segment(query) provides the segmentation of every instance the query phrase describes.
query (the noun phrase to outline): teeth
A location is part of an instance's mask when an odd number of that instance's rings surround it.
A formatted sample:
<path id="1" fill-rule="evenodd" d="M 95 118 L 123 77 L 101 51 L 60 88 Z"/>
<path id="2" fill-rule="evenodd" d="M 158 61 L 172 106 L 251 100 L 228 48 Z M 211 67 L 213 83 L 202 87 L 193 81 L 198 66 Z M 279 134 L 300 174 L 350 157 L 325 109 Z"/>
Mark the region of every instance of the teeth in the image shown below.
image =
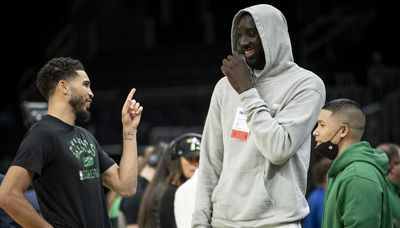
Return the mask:
<path id="1" fill-rule="evenodd" d="M 249 50 L 251 51 L 245 51 L 245 56 L 248 57 L 254 54 L 254 50 Z"/>

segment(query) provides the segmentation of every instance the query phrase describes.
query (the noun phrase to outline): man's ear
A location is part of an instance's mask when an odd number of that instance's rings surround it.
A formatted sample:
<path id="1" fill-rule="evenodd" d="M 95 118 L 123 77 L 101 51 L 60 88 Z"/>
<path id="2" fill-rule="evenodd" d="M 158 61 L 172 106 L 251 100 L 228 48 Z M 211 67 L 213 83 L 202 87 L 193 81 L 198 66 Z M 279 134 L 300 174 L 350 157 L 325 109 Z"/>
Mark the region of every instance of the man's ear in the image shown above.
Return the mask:
<path id="1" fill-rule="evenodd" d="M 348 124 L 343 124 L 341 127 L 340 133 L 340 137 L 343 138 L 347 135 L 351 134 L 350 133 L 350 128 Z"/>
<path id="2" fill-rule="evenodd" d="M 57 85 L 57 89 L 61 92 L 66 95 L 69 94 L 69 88 L 68 84 L 66 80 L 60 80 Z"/>

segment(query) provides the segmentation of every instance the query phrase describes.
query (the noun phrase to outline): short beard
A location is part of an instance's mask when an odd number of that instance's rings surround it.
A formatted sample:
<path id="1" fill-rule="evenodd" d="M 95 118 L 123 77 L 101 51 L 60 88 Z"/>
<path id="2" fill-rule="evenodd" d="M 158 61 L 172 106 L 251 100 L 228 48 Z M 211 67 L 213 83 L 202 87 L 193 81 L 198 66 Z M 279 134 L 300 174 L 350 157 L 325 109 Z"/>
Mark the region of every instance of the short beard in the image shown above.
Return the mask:
<path id="1" fill-rule="evenodd" d="M 88 111 L 83 109 L 84 107 L 85 102 L 83 98 L 81 97 L 73 97 L 69 102 L 69 103 L 74 111 L 76 116 L 76 121 L 83 122 L 87 122 L 89 121 L 91 117 L 91 113 Z"/>
<path id="2" fill-rule="evenodd" d="M 85 123 L 86 122 L 90 121 L 91 117 L 91 113 L 89 111 L 81 110 L 76 112 L 76 121 Z"/>

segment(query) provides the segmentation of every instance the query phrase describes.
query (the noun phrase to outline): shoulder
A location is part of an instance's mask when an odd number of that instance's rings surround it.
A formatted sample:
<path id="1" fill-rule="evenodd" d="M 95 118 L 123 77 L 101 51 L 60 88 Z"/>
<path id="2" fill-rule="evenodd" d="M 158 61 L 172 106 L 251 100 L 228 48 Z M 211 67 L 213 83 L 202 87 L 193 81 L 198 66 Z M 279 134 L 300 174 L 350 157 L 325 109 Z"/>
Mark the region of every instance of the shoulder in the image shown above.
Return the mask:
<path id="1" fill-rule="evenodd" d="M 84 128 L 79 126 L 76 126 L 76 128 L 77 130 L 88 138 L 96 142 L 97 142 L 96 138 L 94 136 L 91 132 Z"/>
<path id="2" fill-rule="evenodd" d="M 224 88 L 228 86 L 230 86 L 230 84 L 226 76 L 225 76 L 221 78 L 220 78 L 216 84 L 215 83 L 214 92 L 215 93 L 222 90 L 219 89 Z"/>
<path id="3" fill-rule="evenodd" d="M 343 180 L 347 182 L 350 182 L 355 183 L 355 182 L 359 183 L 360 187 L 363 188 L 363 183 L 370 185 L 380 186 L 384 181 L 383 177 L 380 173 L 379 171 L 374 165 L 367 162 L 357 161 L 355 161 L 348 165 L 344 170 L 342 176 L 341 174 Z"/>
<path id="4" fill-rule="evenodd" d="M 220 79 L 219 80 L 215 85 L 212 92 L 212 99 L 215 103 L 215 101 L 219 101 L 225 98 L 231 94 L 234 90 L 233 89 L 230 85 L 229 81 L 228 81 L 227 77 L 224 77 Z"/>
<path id="5" fill-rule="evenodd" d="M 43 142 L 47 142 L 51 141 L 59 135 L 58 133 L 57 135 L 57 130 L 53 128 L 45 123 L 37 123 L 32 126 L 25 134 L 22 143 L 27 142 L 38 143 Z"/>
<path id="6" fill-rule="evenodd" d="M 77 129 L 83 133 L 88 135 L 93 136 L 93 134 L 91 132 L 84 128 L 80 126 L 76 126 Z"/>
<path id="7" fill-rule="evenodd" d="M 301 80 L 302 83 L 307 85 L 312 89 L 317 90 L 321 90 L 321 89 L 325 90 L 325 86 L 324 83 L 320 77 L 313 72 L 302 68 L 300 68 L 299 72 L 299 76 Z"/>
<path id="8" fill-rule="evenodd" d="M 320 77 L 311 71 L 307 70 L 296 65 L 290 69 L 286 72 L 285 72 L 283 77 L 280 77 L 281 82 L 285 84 L 287 88 L 292 91 L 293 94 L 298 94 L 306 92 L 315 92 L 321 95 L 321 96 L 325 96 L 325 87 L 324 83 Z"/>

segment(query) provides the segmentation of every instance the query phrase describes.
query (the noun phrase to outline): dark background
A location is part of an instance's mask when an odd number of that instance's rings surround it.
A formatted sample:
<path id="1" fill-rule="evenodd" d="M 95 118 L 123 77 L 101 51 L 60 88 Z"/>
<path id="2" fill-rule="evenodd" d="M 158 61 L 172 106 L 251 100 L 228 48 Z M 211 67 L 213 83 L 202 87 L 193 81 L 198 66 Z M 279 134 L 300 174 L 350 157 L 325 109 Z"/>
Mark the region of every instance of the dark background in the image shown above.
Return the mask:
<path id="1" fill-rule="evenodd" d="M 339 97 L 353 98 L 366 108 L 369 122 L 365 137 L 374 145 L 384 141 L 400 142 L 397 117 L 399 100 L 397 96 L 388 98 L 388 94 L 398 88 L 397 78 L 377 88 L 372 86 L 368 78 L 372 66 L 371 57 L 374 52 L 379 52 L 383 57 L 383 72 L 389 72 L 391 79 L 398 76 L 399 32 L 395 30 L 399 21 L 394 2 L 365 0 L 329 1 L 308 0 L 276 1 L 252 1 L 200 0 L 194 1 L 172 0 L 95 0 L 45 1 L 5 1 L 1 8 L 1 46 L 4 54 L 2 62 L 2 79 L 0 118 L 0 171 L 4 172 L 15 153 L 27 127 L 21 106 L 23 101 L 44 101 L 35 89 L 34 82 L 37 70 L 50 59 L 57 56 L 68 56 L 81 59 L 92 82 L 92 87 L 95 97 L 92 107 L 92 121 L 84 126 L 93 132 L 98 140 L 111 153 L 116 154 L 121 136 L 120 111 L 124 100 L 131 87 L 137 87 L 136 97 L 145 108 L 139 130 L 139 142 L 141 146 L 154 143 L 161 139 L 168 140 L 185 131 L 201 132 L 214 84 L 222 77 L 219 67 L 223 58 L 230 53 L 230 30 L 232 17 L 241 8 L 259 3 L 268 3 L 280 9 L 286 17 L 292 42 L 295 61 L 301 66 L 313 71 L 323 79 L 327 88 L 327 100 Z"/>

